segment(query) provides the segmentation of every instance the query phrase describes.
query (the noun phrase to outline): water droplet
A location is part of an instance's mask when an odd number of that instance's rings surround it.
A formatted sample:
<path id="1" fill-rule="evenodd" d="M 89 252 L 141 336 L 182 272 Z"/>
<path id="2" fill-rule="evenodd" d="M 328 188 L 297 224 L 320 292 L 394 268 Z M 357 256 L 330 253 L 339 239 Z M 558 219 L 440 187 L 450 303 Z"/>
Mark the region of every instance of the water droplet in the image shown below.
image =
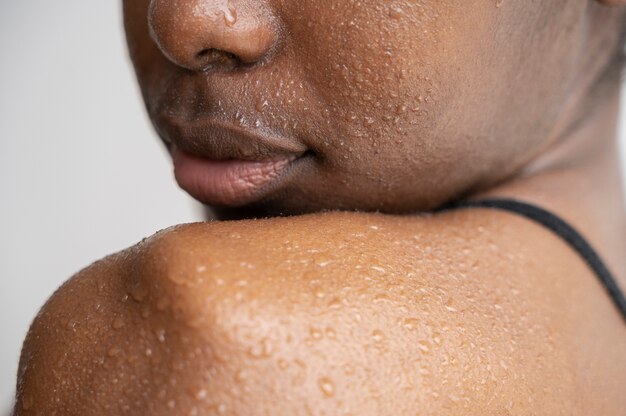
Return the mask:
<path id="1" fill-rule="evenodd" d="M 263 113 L 268 105 L 268 103 L 267 99 L 263 98 L 259 98 L 256 102 L 255 106 L 256 110 L 260 113 Z"/>
<path id="2" fill-rule="evenodd" d="M 345 115 L 345 120 L 348 122 L 353 122 L 357 119 L 357 115 L 355 113 L 351 112 L 350 112 Z"/>
<path id="3" fill-rule="evenodd" d="M 206 271 L 206 267 L 207 266 L 201 265 L 197 267 L 196 270 L 198 273 L 202 273 Z"/>
<path id="4" fill-rule="evenodd" d="M 183 285 L 188 282 L 188 276 L 182 273 L 175 273 L 175 272 L 168 275 L 169 280 L 175 284 L 180 286 Z"/>
<path id="5" fill-rule="evenodd" d="M 272 354 L 272 350 L 270 342 L 266 337 L 261 342 L 249 348 L 248 354 L 251 358 L 258 359 L 269 358 Z"/>
<path id="6" fill-rule="evenodd" d="M 429 348 L 428 342 L 424 341 L 419 341 L 418 343 L 418 347 L 422 352 L 427 353 L 430 351 L 430 346 Z"/>
<path id="7" fill-rule="evenodd" d="M 374 296 L 374 301 L 376 302 L 389 301 L 391 300 L 390 296 L 386 293 L 379 293 Z"/>
<path id="8" fill-rule="evenodd" d="M 394 7 L 390 9 L 389 13 L 389 17 L 395 20 L 401 19 L 403 17 L 404 13 L 403 9 L 399 7 Z"/>
<path id="9" fill-rule="evenodd" d="M 372 333 L 372 338 L 373 338 L 375 342 L 381 342 L 384 338 L 384 333 L 380 330 L 374 330 Z"/>
<path id="10" fill-rule="evenodd" d="M 237 14 L 237 10 L 233 7 L 229 5 L 224 11 L 224 20 L 227 26 L 229 27 L 233 27 L 236 23 L 238 18 Z"/>
<path id="11" fill-rule="evenodd" d="M 71 329 L 72 331 L 76 332 L 76 328 L 77 322 L 72 318 L 73 319 L 68 319 L 68 320 L 65 325 L 65 326 L 67 329 Z"/>
<path id="12" fill-rule="evenodd" d="M 323 394 L 327 397 L 333 397 L 335 388 L 334 384 L 331 379 L 330 379 L 326 377 L 323 377 L 318 380 L 318 385 Z"/>
<path id="13" fill-rule="evenodd" d="M 164 311 L 170 305 L 170 301 L 167 297 L 163 297 L 157 301 L 157 305 L 156 306 L 157 310 L 162 311 Z"/>
<path id="14" fill-rule="evenodd" d="M 167 407 L 170 409 L 174 409 L 176 406 L 176 401 L 174 400 L 169 400 L 167 404 Z"/>
<path id="15" fill-rule="evenodd" d="M 336 337 L 336 333 L 334 329 L 329 327 L 325 329 L 325 331 L 328 338 L 335 339 Z"/>
<path id="16" fill-rule="evenodd" d="M 410 330 L 414 329 L 419 324 L 419 320 L 416 318 L 406 318 L 403 320 L 403 324 L 402 324 L 405 329 Z"/>
<path id="17" fill-rule="evenodd" d="M 235 374 L 235 380 L 240 384 L 246 381 L 247 379 L 247 375 L 245 371 L 243 370 L 238 370 Z"/>
<path id="18" fill-rule="evenodd" d="M 117 347 L 113 347 L 108 350 L 107 354 L 109 357 L 113 357 L 117 355 L 121 352 L 121 349 Z"/>
<path id="19" fill-rule="evenodd" d="M 445 306 L 446 310 L 450 312 L 457 312 L 457 310 L 454 306 L 454 300 L 451 298 L 450 298 L 446 301 Z"/>
<path id="20" fill-rule="evenodd" d="M 202 400 L 206 399 L 207 395 L 208 395 L 206 390 L 205 389 L 201 389 L 196 392 L 195 397 L 198 400 Z"/>
<path id="21" fill-rule="evenodd" d="M 165 329 L 161 328 L 155 331 L 156 338 L 157 336 L 158 341 L 162 343 L 165 342 L 165 337 L 166 333 Z"/>
<path id="22" fill-rule="evenodd" d="M 105 291 L 106 286 L 105 282 L 99 279 L 98 278 L 96 282 L 97 286 L 97 290 L 99 294 Z"/>
<path id="23" fill-rule="evenodd" d="M 121 316 L 117 316 L 113 321 L 112 326 L 112 328 L 116 330 L 121 328 L 126 324 Z"/>
<path id="24" fill-rule="evenodd" d="M 131 290 L 130 294 L 133 299 L 138 302 L 142 302 L 147 296 L 149 292 L 149 290 L 148 286 L 143 284 L 140 284 L 136 286 Z"/>
<path id="25" fill-rule="evenodd" d="M 32 396 L 27 396 L 29 395 L 25 396 L 22 402 L 22 408 L 23 410 L 27 410 L 31 409 L 34 403 L 34 400 Z"/>
<path id="26" fill-rule="evenodd" d="M 310 328 L 310 334 L 312 338 L 318 340 L 322 338 L 323 336 L 322 331 L 316 328 Z"/>

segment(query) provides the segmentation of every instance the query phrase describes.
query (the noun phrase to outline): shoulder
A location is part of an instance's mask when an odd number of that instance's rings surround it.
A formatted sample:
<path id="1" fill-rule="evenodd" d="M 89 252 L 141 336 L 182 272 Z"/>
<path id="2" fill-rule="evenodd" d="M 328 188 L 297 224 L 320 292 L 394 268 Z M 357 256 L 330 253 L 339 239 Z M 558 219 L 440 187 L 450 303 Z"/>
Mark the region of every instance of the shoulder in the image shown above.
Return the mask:
<path id="1" fill-rule="evenodd" d="M 157 412 L 173 398 L 183 410 L 198 405 L 239 414 L 413 414 L 418 410 L 425 414 L 527 414 L 541 409 L 542 414 L 576 414 L 604 394 L 591 386 L 595 370 L 584 370 L 588 346 L 571 344 L 595 331 L 595 340 L 608 346 L 611 340 L 597 324 L 609 308 L 588 294 L 598 289 L 582 263 L 558 238 L 527 220 L 495 211 L 467 210 L 429 216 L 404 217 L 350 213 L 333 213 L 252 221 L 190 224 L 169 228 L 132 248 L 90 267 L 73 279 L 50 300 L 31 330 L 22 359 L 22 392 L 45 381 L 65 384 L 65 397 L 101 397 L 100 406 L 138 406 Z M 46 367 L 42 362 L 57 362 L 70 353 L 79 372 Z M 618 343 L 605 353 L 610 356 L 626 345 Z M 133 376 L 128 378 L 127 360 L 133 360 Z M 96 299 L 100 306 L 97 312 L 92 309 Z"/>

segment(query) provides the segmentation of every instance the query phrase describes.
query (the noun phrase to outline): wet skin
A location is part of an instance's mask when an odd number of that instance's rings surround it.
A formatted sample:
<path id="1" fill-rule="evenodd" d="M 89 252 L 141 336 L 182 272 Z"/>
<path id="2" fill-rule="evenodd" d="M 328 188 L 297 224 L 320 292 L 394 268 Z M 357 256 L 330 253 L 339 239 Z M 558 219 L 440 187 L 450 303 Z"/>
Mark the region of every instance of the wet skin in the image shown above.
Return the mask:
<path id="1" fill-rule="evenodd" d="M 506 1 L 498 8 L 492 0 L 452 1 L 250 1 L 157 1 L 137 0 L 124 2 L 126 26 L 131 53 L 151 118 L 163 138 L 192 153 L 219 159 L 239 158 L 266 159 L 285 153 L 302 157 L 280 179 L 225 207 L 223 215 L 238 216 L 237 201 L 246 206 L 241 215 L 310 212 L 326 208 L 416 212 L 507 179 L 559 137 L 569 103 L 580 98 L 574 95 L 608 62 L 614 51 L 620 14 L 607 8 L 588 8 L 588 0 Z M 246 137 L 231 137 L 214 123 L 267 136 L 279 149 L 269 149 Z M 203 192 L 193 179 L 178 181 L 197 198 L 215 207 L 222 201 Z M 232 26 L 226 22 L 231 8 L 238 19 Z M 586 36 L 589 26 L 594 26 L 594 36 Z"/>
<path id="2" fill-rule="evenodd" d="M 427 210 L 458 197 L 508 196 L 530 201 L 556 212 L 577 227 L 600 252 L 622 286 L 626 288 L 626 224 L 615 137 L 619 95 L 616 81 L 603 75 L 616 50 L 623 13 L 619 1 L 505 1 L 497 8 L 494 1 L 256 1 L 128 0 L 124 7 L 129 46 L 150 116 L 174 157 L 178 183 L 223 218 L 316 212 L 322 209 L 380 210 L 385 213 L 324 213 L 268 219 L 194 224 L 170 228 L 129 249 L 94 264 L 67 282 L 43 308 L 28 334 L 20 363 L 16 414 L 69 415 L 230 415 L 621 415 L 626 405 L 626 329 L 616 310 L 580 258 L 553 234 L 513 214 L 481 210 L 437 214 L 393 215 Z"/>

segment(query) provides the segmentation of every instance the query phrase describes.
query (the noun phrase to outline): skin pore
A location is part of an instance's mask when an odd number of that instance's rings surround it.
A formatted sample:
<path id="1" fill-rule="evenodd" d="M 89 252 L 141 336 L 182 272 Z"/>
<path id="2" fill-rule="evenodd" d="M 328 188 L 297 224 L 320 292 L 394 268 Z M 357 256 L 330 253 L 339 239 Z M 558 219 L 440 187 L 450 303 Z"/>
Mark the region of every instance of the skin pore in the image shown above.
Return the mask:
<path id="1" fill-rule="evenodd" d="M 223 415 L 620 415 L 626 405 L 626 329 L 615 308 L 578 255 L 549 231 L 515 215 L 483 209 L 429 214 L 424 212 L 458 198 L 513 197 L 546 207 L 574 225 L 600 253 L 622 287 L 626 287 L 626 227 L 616 137 L 619 91 L 617 78 L 606 75 L 619 47 L 624 15 L 620 1 L 560 0 L 382 1 L 378 0 L 124 0 L 125 25 L 131 54 L 150 117 L 174 158 L 177 181 L 193 196 L 211 206 L 217 219 L 231 219 L 286 214 L 276 218 L 194 224 L 174 227 L 92 265 L 67 282 L 41 310 L 26 339 L 19 369 L 15 415 Z M 208 183 L 201 175 L 204 168 L 226 179 Z"/>

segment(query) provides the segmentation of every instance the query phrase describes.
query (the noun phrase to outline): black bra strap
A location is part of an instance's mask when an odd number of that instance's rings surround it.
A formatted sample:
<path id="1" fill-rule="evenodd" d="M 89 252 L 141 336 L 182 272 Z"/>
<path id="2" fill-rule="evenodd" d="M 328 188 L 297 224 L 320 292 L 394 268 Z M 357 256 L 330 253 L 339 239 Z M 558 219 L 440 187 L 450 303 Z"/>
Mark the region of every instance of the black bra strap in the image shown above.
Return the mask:
<path id="1" fill-rule="evenodd" d="M 499 209 L 516 213 L 541 224 L 554 232 L 577 251 L 596 274 L 615 305 L 621 313 L 622 317 L 626 322 L 626 299 L 623 292 L 608 269 L 595 251 L 582 235 L 566 222 L 554 214 L 539 207 L 526 203 L 510 199 L 485 199 L 483 200 L 463 200 L 444 207 L 440 211 L 473 207 Z"/>

